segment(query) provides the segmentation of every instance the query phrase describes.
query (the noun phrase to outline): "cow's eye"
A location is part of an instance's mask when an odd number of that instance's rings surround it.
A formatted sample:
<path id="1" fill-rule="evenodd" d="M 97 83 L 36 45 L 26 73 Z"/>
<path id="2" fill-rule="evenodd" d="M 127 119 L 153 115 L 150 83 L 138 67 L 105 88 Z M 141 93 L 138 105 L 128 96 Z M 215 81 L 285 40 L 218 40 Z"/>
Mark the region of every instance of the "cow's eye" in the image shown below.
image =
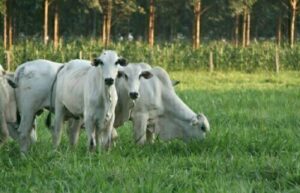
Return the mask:
<path id="1" fill-rule="evenodd" d="M 125 73 L 124 76 L 127 81 L 128 79 L 128 77 Z"/>

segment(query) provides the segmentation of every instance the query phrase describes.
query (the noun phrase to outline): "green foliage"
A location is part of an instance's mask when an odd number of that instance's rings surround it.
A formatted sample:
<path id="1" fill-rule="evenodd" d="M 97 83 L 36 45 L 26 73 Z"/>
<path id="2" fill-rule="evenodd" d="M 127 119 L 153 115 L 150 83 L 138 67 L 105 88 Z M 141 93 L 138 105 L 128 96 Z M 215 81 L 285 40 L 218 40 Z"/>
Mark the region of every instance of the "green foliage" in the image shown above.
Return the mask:
<path id="1" fill-rule="evenodd" d="M 161 66 L 171 71 L 188 69 L 193 70 L 208 70 L 210 51 L 213 55 L 214 69 L 218 71 L 227 71 L 232 70 L 248 72 L 263 71 L 274 71 L 275 65 L 276 44 L 271 42 L 265 42 L 253 44 L 249 47 L 245 48 L 237 48 L 229 43 L 219 41 L 215 42 L 205 43 L 197 50 L 192 49 L 190 43 L 184 42 L 163 43 L 155 45 L 152 50 L 147 44 L 142 42 L 128 42 L 124 41 L 111 44 L 109 49 L 115 49 L 119 52 L 131 62 L 145 62 L 155 66 Z M 25 61 L 42 58 L 59 62 L 66 62 L 72 59 L 79 58 L 81 53 L 83 59 L 92 59 L 95 54 L 99 54 L 104 48 L 100 42 L 94 39 L 81 39 L 77 38 L 76 40 L 62 40 L 59 49 L 55 51 L 51 42 L 47 47 L 39 40 L 21 40 L 15 44 L 12 53 L 13 69 Z M 288 46 L 279 48 L 280 70 L 300 70 L 300 45 L 296 45 L 292 50 Z M 2 47 L 0 47 L 0 63 L 5 65 L 5 59 L 6 55 Z"/>
<path id="2" fill-rule="evenodd" d="M 271 38 L 276 36 L 276 27 L 281 16 L 282 28 L 282 38 L 287 42 L 290 23 L 290 9 L 289 0 L 201 0 L 201 39 L 217 40 L 224 38 L 228 40 L 233 39 L 233 33 L 235 20 L 234 15 L 239 14 L 245 9 L 249 10 L 251 15 L 251 38 Z M 102 12 L 104 7 L 101 6 L 103 0 L 59 0 L 59 35 L 65 38 L 72 36 L 96 37 L 100 37 L 102 33 Z M 183 35 L 184 38 L 191 40 L 193 32 L 194 4 L 194 0 L 155 0 L 155 39 L 160 40 L 167 41 L 175 39 L 179 35 Z M 149 0 L 113 0 L 111 37 L 115 40 L 120 34 L 126 37 L 130 31 L 135 38 L 146 40 L 148 32 L 149 6 Z M 13 29 L 14 39 L 24 35 L 27 37 L 43 36 L 44 0 L 26 0 L 21 1 L 11 0 L 12 4 L 14 22 Z M 51 40 L 53 36 L 53 16 L 55 4 L 52 0 L 49 6 L 49 36 Z M 0 0 L 0 12 L 4 14 L 4 0 Z M 296 22 L 296 29 L 300 29 L 300 23 Z M 3 15 L 1 15 L 0 25 L 3 25 Z"/>
<path id="3" fill-rule="evenodd" d="M 171 73 L 171 78 L 182 81 L 176 88 L 181 98 L 196 112 L 204 112 L 210 121 L 212 130 L 207 139 L 201 142 L 195 141 L 186 144 L 180 141 L 163 142 L 157 141 L 153 144 L 140 147 L 133 143 L 130 122 L 118 130 L 119 137 L 116 147 L 109 152 L 93 153 L 87 153 L 85 132 L 82 131 L 77 149 L 69 149 L 67 134 L 64 133 L 60 148 L 56 151 L 52 150 L 50 132 L 46 130 L 43 124 L 44 116 L 39 117 L 38 126 L 38 141 L 32 148 L 25 158 L 20 156 L 17 143 L 11 141 L 0 149 L 0 192 L 142 192 L 146 193 L 177 192 L 216 192 L 229 193 L 270 192 L 275 193 L 300 191 L 300 145 L 299 140 L 300 110 L 300 80 L 299 72 L 286 72 L 276 75 L 269 73 L 246 74 L 237 72 L 225 73 L 216 72 L 211 74 L 204 72 L 185 71 Z"/>
<path id="4" fill-rule="evenodd" d="M 0 0 L 0 13 L 3 15 L 5 12 L 5 0 Z"/>

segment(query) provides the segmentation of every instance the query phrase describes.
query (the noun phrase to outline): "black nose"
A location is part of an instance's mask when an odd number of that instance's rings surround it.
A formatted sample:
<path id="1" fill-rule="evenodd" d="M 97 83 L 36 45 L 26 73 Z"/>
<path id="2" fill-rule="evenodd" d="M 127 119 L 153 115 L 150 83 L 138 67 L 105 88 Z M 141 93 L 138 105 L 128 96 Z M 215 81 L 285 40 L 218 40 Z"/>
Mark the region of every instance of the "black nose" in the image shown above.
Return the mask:
<path id="1" fill-rule="evenodd" d="M 108 86 L 110 86 L 114 83 L 114 79 L 110 78 L 106 78 L 105 80 L 105 84 Z"/>
<path id="2" fill-rule="evenodd" d="M 134 100 L 138 98 L 139 94 L 136 92 L 130 92 L 129 94 L 130 98 Z"/>

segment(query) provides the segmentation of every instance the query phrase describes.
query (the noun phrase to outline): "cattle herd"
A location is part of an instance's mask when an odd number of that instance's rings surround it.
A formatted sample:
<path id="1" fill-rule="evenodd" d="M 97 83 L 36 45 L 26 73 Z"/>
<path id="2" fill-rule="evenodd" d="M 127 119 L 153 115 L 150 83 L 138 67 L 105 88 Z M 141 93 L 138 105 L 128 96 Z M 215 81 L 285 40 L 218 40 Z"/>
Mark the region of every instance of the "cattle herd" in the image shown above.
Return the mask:
<path id="1" fill-rule="evenodd" d="M 87 144 L 90 150 L 111 148 L 118 136 L 116 129 L 129 120 L 133 123 L 134 140 L 138 144 L 151 143 L 156 136 L 163 140 L 177 138 L 187 141 L 191 139 L 203 139 L 210 128 L 209 123 L 204 114 L 195 114 L 177 95 L 173 87 L 174 85 L 166 71 L 159 67 L 152 67 L 145 63 L 128 63 L 113 50 L 104 50 L 100 56 L 91 61 L 78 59 L 70 61 L 64 64 L 41 59 L 27 62 L 20 65 L 14 73 L 6 73 L 0 65 L 0 125 L 1 129 L 0 144 L 5 143 L 9 136 L 19 142 L 21 152 L 27 152 L 32 144 L 37 140 L 35 119 L 45 108 L 49 110 L 47 124 L 51 131 L 54 149 L 59 146 L 61 137 L 63 123 L 68 121 L 69 138 L 71 146 L 75 146 L 78 140 L 80 129 L 85 128 L 88 140 Z M 51 113 L 54 113 L 54 119 L 51 121 Z"/>

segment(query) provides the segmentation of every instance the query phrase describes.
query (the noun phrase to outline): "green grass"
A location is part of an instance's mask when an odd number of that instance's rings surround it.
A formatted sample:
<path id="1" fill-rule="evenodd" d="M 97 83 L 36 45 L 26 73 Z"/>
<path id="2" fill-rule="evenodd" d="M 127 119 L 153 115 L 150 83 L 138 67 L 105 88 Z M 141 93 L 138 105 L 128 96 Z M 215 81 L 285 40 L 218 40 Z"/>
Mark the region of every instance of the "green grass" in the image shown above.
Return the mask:
<path id="1" fill-rule="evenodd" d="M 193 110 L 205 113 L 211 122 L 211 133 L 205 141 L 199 142 L 194 141 L 187 144 L 177 140 L 169 142 L 156 141 L 154 145 L 136 146 L 133 142 L 130 122 L 118 130 L 120 136 L 115 148 L 109 152 L 93 153 L 87 153 L 86 136 L 82 131 L 77 149 L 70 149 L 66 135 L 64 135 L 58 152 L 52 152 L 50 133 L 43 126 L 43 117 L 39 118 L 38 142 L 33 146 L 26 158 L 21 157 L 18 148 L 18 144 L 12 141 L 5 145 L 0 151 L 0 192 L 139 192 L 152 193 L 171 192 L 196 192 L 219 193 L 268 192 L 300 192 L 300 72 L 284 72 L 278 75 L 267 73 L 246 74 L 238 72 L 222 73 L 214 73 L 185 71 L 171 73 L 171 77 L 181 81 L 180 85 L 176 88 L 180 96 Z"/>

